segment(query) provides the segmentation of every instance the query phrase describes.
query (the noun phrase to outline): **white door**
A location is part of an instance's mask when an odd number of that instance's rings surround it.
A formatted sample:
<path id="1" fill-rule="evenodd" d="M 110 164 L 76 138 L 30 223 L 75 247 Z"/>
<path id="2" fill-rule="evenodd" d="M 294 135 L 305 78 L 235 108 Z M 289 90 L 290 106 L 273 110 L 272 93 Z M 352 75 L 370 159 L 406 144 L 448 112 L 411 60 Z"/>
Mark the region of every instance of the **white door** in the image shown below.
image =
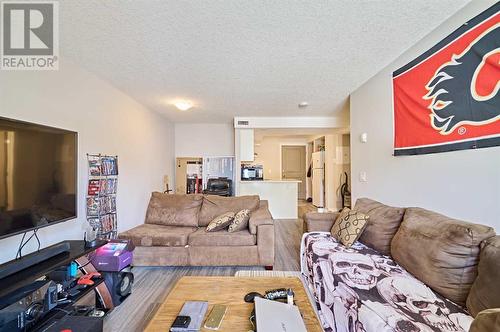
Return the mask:
<path id="1" fill-rule="evenodd" d="M 314 168 L 312 174 L 312 179 L 313 205 L 317 207 L 324 207 L 324 169 L 320 168 Z"/>

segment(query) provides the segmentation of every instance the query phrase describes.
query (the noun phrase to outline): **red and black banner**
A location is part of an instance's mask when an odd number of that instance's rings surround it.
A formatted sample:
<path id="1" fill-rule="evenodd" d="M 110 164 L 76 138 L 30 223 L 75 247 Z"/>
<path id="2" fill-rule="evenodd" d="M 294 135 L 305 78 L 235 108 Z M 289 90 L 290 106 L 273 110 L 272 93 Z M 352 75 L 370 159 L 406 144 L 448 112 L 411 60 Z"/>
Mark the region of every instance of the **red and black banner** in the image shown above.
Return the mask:
<path id="1" fill-rule="evenodd" d="M 394 134 L 394 155 L 411 155 L 500 146 L 500 1 L 493 6 L 467 22 L 429 50 L 403 67 L 393 72 Z"/>

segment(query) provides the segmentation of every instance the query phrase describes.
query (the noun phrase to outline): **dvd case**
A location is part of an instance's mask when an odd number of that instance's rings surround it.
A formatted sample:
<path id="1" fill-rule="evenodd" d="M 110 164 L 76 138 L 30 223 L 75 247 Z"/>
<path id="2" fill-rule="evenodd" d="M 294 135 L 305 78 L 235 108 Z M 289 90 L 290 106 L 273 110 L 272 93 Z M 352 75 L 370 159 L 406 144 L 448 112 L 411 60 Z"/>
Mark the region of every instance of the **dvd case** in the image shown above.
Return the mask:
<path id="1" fill-rule="evenodd" d="M 87 155 L 88 159 L 88 171 L 89 177 L 87 191 L 86 207 L 87 213 L 87 220 L 91 227 L 97 231 L 98 237 L 108 239 L 117 237 L 117 226 L 116 199 L 118 179 L 118 156 L 108 156 L 100 155 Z"/>

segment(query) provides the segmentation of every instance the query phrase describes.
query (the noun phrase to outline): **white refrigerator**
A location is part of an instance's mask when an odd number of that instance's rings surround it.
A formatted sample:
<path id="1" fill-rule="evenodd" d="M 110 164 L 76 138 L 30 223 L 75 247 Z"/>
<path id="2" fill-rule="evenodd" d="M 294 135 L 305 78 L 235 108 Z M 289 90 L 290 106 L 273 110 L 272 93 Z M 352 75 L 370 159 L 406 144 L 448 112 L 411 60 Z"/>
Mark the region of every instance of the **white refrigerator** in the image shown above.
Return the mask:
<path id="1" fill-rule="evenodd" d="M 325 182 L 324 178 L 325 172 L 324 165 L 325 167 L 324 157 L 325 151 L 319 151 L 321 152 L 316 152 L 312 154 L 312 193 L 313 205 L 317 207 L 323 208 L 325 199 Z"/>

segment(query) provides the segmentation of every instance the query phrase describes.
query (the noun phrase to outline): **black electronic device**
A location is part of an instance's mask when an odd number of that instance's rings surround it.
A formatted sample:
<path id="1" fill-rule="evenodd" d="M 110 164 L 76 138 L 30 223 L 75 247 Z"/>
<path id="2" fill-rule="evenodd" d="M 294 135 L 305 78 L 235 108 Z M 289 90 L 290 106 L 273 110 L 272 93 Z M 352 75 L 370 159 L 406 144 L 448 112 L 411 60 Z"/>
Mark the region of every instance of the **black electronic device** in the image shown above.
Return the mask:
<path id="1" fill-rule="evenodd" d="M 177 316 L 172 325 L 171 328 L 187 328 L 189 325 L 191 321 L 191 317 L 187 316 Z"/>
<path id="2" fill-rule="evenodd" d="M 76 132 L 0 117 L 0 136 L 5 148 L 0 150 L 0 172 L 6 176 L 5 181 L 0 181 L 0 192 L 9 193 L 9 204 L 3 206 L 0 213 L 0 238 L 6 237 L 76 218 L 77 214 L 77 200 L 76 196 L 77 184 L 77 136 Z"/>
<path id="3" fill-rule="evenodd" d="M 247 294 L 246 294 L 244 298 L 244 301 L 248 303 L 254 303 L 255 296 L 256 297 L 260 297 L 260 298 L 264 297 L 264 296 L 257 292 L 251 292 Z"/>
<path id="4" fill-rule="evenodd" d="M 13 260 L 1 265 L 0 272 L 0 280 L 13 274 L 40 263 L 62 253 L 70 251 L 70 244 L 67 242 L 61 242 L 38 251 L 24 256 L 22 258 Z"/>
<path id="5" fill-rule="evenodd" d="M 77 315 L 67 315 L 60 319 L 54 321 L 48 326 L 43 328 L 43 332 L 58 332 L 62 331 L 83 332 L 103 332 L 103 319 L 98 317 L 85 316 Z"/>
<path id="6" fill-rule="evenodd" d="M 134 276 L 132 272 L 126 271 L 122 271 L 118 272 L 101 272 L 104 279 L 106 285 L 109 291 L 114 305 L 116 306 L 120 305 L 127 296 L 131 294 L 134 280 Z"/>
<path id="7" fill-rule="evenodd" d="M 77 316 L 89 316 L 95 309 L 95 307 L 86 305 L 78 305 L 74 306 L 72 315 Z"/>
<path id="8" fill-rule="evenodd" d="M 23 287 L 16 291 L 6 296 L 1 298 L 0 305 L 0 331 L 23 331 L 34 324 L 48 312 L 57 306 L 57 287 L 55 283 L 51 281 L 37 281 L 27 286 Z"/>
<path id="9" fill-rule="evenodd" d="M 252 165 L 254 166 L 248 165 L 242 165 L 241 170 L 241 180 L 244 181 L 248 181 L 263 180 L 263 169 L 262 165 Z"/>
<path id="10" fill-rule="evenodd" d="M 227 178 L 209 178 L 207 184 L 207 189 L 203 190 L 203 194 L 208 195 L 231 196 L 232 196 L 232 180 Z"/>

